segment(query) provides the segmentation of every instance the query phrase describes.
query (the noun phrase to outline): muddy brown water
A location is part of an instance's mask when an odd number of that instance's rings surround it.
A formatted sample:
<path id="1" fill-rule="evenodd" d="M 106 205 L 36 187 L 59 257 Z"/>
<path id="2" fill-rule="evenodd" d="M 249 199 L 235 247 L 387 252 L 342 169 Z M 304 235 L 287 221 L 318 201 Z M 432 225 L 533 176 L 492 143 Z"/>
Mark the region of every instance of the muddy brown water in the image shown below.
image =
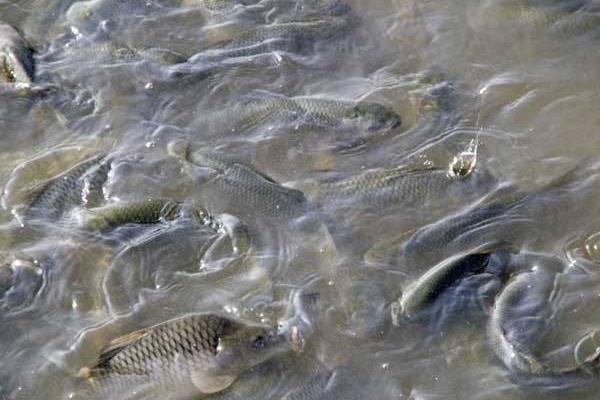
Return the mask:
<path id="1" fill-rule="evenodd" d="M 531 345 L 544 362 L 557 368 L 573 367 L 583 352 L 597 352 L 593 336 L 579 347 L 579 340 L 600 327 L 600 259 L 598 249 L 600 179 L 599 174 L 600 4 L 592 0 L 488 0 L 482 1 L 344 0 L 349 9 L 332 18 L 321 11 L 310 16 L 311 1 L 267 1 L 212 14 L 194 1 L 32 0 L 0 0 L 0 21 L 15 26 L 35 48 L 35 84 L 48 88 L 41 94 L 22 94 L 0 85 L 0 185 L 4 188 L 0 216 L 0 257 L 18 273 L 19 282 L 0 301 L 0 399 L 66 399 L 78 396 L 77 371 L 93 362 L 103 344 L 117 336 L 188 313 L 220 313 L 255 322 L 275 324 L 289 319 L 305 330 L 306 347 L 302 354 L 281 356 L 249 371 L 216 399 L 301 399 L 597 399 L 600 377 L 569 383 L 557 377 L 530 379 L 507 369 L 491 347 L 486 331 L 494 299 L 503 286 L 491 275 L 470 276 L 443 295 L 424 320 L 392 326 L 389 305 L 436 260 L 451 256 L 448 249 L 428 249 L 428 259 L 416 252 L 404 258 L 402 244 L 418 229 L 459 213 L 503 183 L 531 192 L 577 166 L 576 178 L 566 186 L 532 198 L 519 224 L 497 218 L 480 235 L 517 240 L 520 252 L 541 255 L 526 268 L 555 268 L 548 259 L 562 266 L 542 307 L 525 297 L 515 326 L 539 326 Z M 310 207 L 290 221 L 248 206 L 232 192 L 212 192 L 209 171 L 183 162 L 168 152 L 168 144 L 177 139 L 243 164 L 289 187 L 300 187 L 308 181 L 344 179 L 376 168 L 446 166 L 475 137 L 479 142 L 477 168 L 485 168 L 495 178 L 472 193 L 452 192 L 452 198 L 383 209 L 364 208 L 354 197 L 330 200 L 317 212 Z M 145 227 L 127 226 L 108 232 L 89 232 L 77 225 L 75 214 L 29 226 L 19 218 L 32 189 L 100 151 L 112 154 L 112 168 L 103 192 L 106 203 L 161 197 L 203 203 L 211 212 L 231 214 L 246 224 L 253 248 L 242 256 L 233 250 L 226 232 L 195 226 L 186 218 Z M 301 118 L 263 118 L 220 132 L 231 120 L 207 124 L 206 119 L 245 101 L 300 96 L 381 103 L 401 116 L 402 126 L 381 133 L 359 125 L 347 129 L 317 126 Z M 272 43 L 256 54 L 233 58 L 218 52 L 220 44 L 248 29 L 301 19 L 346 18 L 347 26 L 334 34 Z M 330 383 L 314 389 L 315 374 L 333 373 Z"/>

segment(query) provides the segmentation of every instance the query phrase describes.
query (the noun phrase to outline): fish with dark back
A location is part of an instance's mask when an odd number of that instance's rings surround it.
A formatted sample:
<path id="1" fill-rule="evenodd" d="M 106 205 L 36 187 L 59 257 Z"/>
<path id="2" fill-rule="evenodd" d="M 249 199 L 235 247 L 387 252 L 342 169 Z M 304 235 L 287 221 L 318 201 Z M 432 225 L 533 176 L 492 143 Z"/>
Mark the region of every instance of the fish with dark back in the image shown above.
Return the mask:
<path id="1" fill-rule="evenodd" d="M 269 326 L 253 324 L 214 314 L 191 314 L 121 336 L 110 341 L 102 350 L 95 365 L 81 369 L 79 375 L 89 384 L 88 393 L 92 395 L 103 395 L 133 393 L 167 393 L 184 398 L 194 395 L 208 394 L 221 391 L 230 386 L 242 373 L 276 355 L 292 349 L 292 340 L 287 334 Z"/>

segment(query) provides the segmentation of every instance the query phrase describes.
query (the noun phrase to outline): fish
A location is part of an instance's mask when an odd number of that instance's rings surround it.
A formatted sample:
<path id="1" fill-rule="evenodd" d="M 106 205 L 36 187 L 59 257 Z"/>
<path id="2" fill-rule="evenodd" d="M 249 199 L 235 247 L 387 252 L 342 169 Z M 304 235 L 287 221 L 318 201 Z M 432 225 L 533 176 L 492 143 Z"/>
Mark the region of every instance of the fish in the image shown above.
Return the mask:
<path id="1" fill-rule="evenodd" d="M 33 50 L 24 38 L 11 26 L 0 22 L 0 83 L 22 83 L 31 84 L 34 76 L 34 67 Z"/>
<path id="2" fill-rule="evenodd" d="M 201 7 L 212 12 L 224 13 L 233 11 L 237 7 L 250 8 L 252 9 L 257 8 L 262 12 L 271 12 L 275 9 L 282 9 L 287 12 L 293 12 L 296 17 L 300 10 L 305 11 L 311 14 L 330 15 L 338 16 L 346 14 L 350 11 L 350 7 L 342 0 L 306 0 L 302 1 L 288 0 L 191 0 L 183 0 L 180 6 L 187 7 Z"/>
<path id="3" fill-rule="evenodd" d="M 19 308 L 27 305 L 34 299 L 42 287 L 44 282 L 44 275 L 43 271 L 35 261 L 28 258 L 23 258 L 11 257 L 12 259 L 7 258 L 0 263 L 0 307 L 6 307 L 9 309 Z"/>
<path id="4" fill-rule="evenodd" d="M 233 202 L 242 206 L 251 213 L 276 219 L 284 219 L 297 218 L 302 215 L 308 210 L 308 205 L 302 192 L 281 185 L 269 177 L 242 164 L 225 159 L 219 156 L 210 154 L 204 149 L 191 150 L 186 142 L 174 141 L 168 144 L 170 153 L 193 165 L 208 168 L 211 172 L 205 184 L 213 194 L 220 194 L 218 198 L 220 203 L 227 202 Z"/>
<path id="5" fill-rule="evenodd" d="M 490 172 L 482 168 L 475 168 L 469 176 L 457 178 L 449 175 L 446 169 L 437 168 L 400 166 L 395 168 L 375 168 L 345 179 L 322 181 L 309 181 L 299 184 L 306 194 L 308 199 L 319 204 L 324 204 L 332 202 L 338 205 L 349 205 L 356 207 L 381 210 L 394 207 L 403 208 L 434 208 L 442 205 L 465 204 L 470 200 L 481 196 L 492 188 L 497 181 Z"/>
<path id="6" fill-rule="evenodd" d="M 216 44 L 203 52 L 196 55 L 190 59 L 194 62 L 201 60 L 205 62 L 226 58 L 247 57 L 279 50 L 297 53 L 301 53 L 306 49 L 311 49 L 314 43 L 344 34 L 349 28 L 347 20 L 339 17 L 331 17 L 310 21 L 277 22 L 272 24 L 258 26 L 244 31 L 227 41 Z"/>
<path id="7" fill-rule="evenodd" d="M 558 275 L 553 271 L 546 271 L 541 268 L 534 271 L 519 273 L 513 276 L 508 284 L 496 298 L 488 325 L 487 332 L 489 343 L 495 354 L 511 372 L 521 376 L 555 378 L 585 379 L 596 378 L 600 372 L 600 354 L 596 353 L 584 360 L 579 364 L 573 367 L 555 368 L 542 362 L 539 356 L 531 349 L 533 341 L 538 340 L 546 331 L 544 323 L 547 317 L 543 315 L 544 309 L 534 320 L 533 315 L 521 316 L 528 327 L 515 326 L 516 310 L 527 310 L 533 313 L 541 307 L 548 308 L 548 302 L 555 285 L 555 280 Z M 526 300 L 530 302 L 537 301 L 538 307 L 534 307 L 529 304 L 527 308 L 521 307 Z"/>
<path id="8" fill-rule="evenodd" d="M 533 30 L 544 32 L 550 37 L 567 39 L 599 31 L 600 25 L 600 15 L 596 12 L 578 6 L 574 3 L 575 7 L 570 7 L 567 1 L 566 6 L 554 7 L 532 6 L 520 4 L 507 4 L 498 6 L 495 14 L 499 18 L 515 22 Z"/>
<path id="9" fill-rule="evenodd" d="M 510 243 L 512 247 L 519 247 L 528 239 L 535 236 L 539 229 L 535 216 L 538 212 L 536 208 L 545 203 L 545 198 L 554 198 L 573 183 L 579 181 L 582 166 L 578 165 L 537 188 L 524 190 L 511 183 L 501 184 L 476 202 L 463 210 L 427 225 L 415 231 L 404 232 L 396 237 L 384 240 L 374 246 L 364 257 L 371 263 L 398 263 L 410 268 L 416 268 L 437 263 L 466 248 L 473 248 L 494 241 Z"/>
<path id="10" fill-rule="evenodd" d="M 112 340 L 102 349 L 96 363 L 90 367 L 83 367 L 78 376 L 90 384 L 92 393 L 117 395 L 127 390 L 152 389 L 171 394 L 207 394 L 219 392 L 227 388 L 244 372 L 276 355 L 290 350 L 291 339 L 283 332 L 269 326 L 252 324 L 215 314 L 191 314 L 171 320 L 130 333 Z"/>
<path id="11" fill-rule="evenodd" d="M 281 123 L 301 125 L 308 125 L 333 129 L 350 128 L 363 129 L 371 133 L 385 133 L 399 128 L 402 123 L 401 116 L 389 107 L 374 102 L 341 100 L 314 96 L 299 96 L 297 97 L 276 97 L 245 100 L 219 111 L 205 115 L 192 122 L 193 127 L 210 135 L 217 135 L 234 133 L 241 134 L 251 129 L 267 124 L 274 124 Z"/>
<path id="12" fill-rule="evenodd" d="M 143 224 L 155 224 L 160 222 L 173 220 L 179 216 L 181 209 L 181 203 L 169 199 L 151 198 L 139 201 L 135 201 L 122 204 L 114 204 L 102 207 L 90 209 L 85 209 L 77 216 L 80 220 L 80 225 L 88 229 L 99 230 L 103 230 L 116 227 L 130 223 Z"/>
<path id="13" fill-rule="evenodd" d="M 82 162 L 52 179 L 36 191 L 24 216 L 29 219 L 36 218 L 59 219 L 64 212 L 78 205 L 87 204 L 93 205 L 92 199 L 104 198 L 101 191 L 111 169 L 111 163 L 106 154 L 102 153 Z"/>
<path id="14" fill-rule="evenodd" d="M 247 6 L 257 4 L 261 0 L 183 0 L 181 5 L 185 7 L 194 6 L 200 6 L 208 10 L 213 11 L 221 11 L 234 8 L 236 5 L 243 6 Z"/>
<path id="15" fill-rule="evenodd" d="M 84 1 L 78 1 L 71 4 L 64 14 L 65 18 L 65 23 L 78 33 L 82 30 L 90 30 L 97 29 L 99 24 L 104 23 L 108 21 L 115 22 L 128 17 L 142 14 L 146 15 L 161 10 L 161 6 L 165 6 L 171 3 L 175 5 L 176 1 L 167 0 L 154 2 L 150 2 L 143 0 L 123 0 L 119 1 L 109 0 L 88 0 Z"/>
<path id="16" fill-rule="evenodd" d="M 63 51 L 47 56 L 48 59 L 68 59 L 70 62 L 74 58 L 81 62 L 109 62 L 120 63 L 134 62 L 142 60 L 146 60 L 163 65 L 171 65 L 183 63 L 187 60 L 186 56 L 170 50 L 161 48 L 143 47 L 133 47 L 118 41 L 105 41 L 97 43 L 91 43 L 83 40 L 71 43 L 65 47 Z"/>
<path id="17" fill-rule="evenodd" d="M 280 399 L 285 400 L 332 400 L 336 399 L 355 400 L 369 399 L 371 396 L 367 394 L 364 386 L 365 380 L 362 376 L 358 376 L 350 367 L 343 365 L 330 369 L 319 365 L 317 370 L 302 383 L 286 394 Z"/>
<path id="18" fill-rule="evenodd" d="M 323 398 L 328 388 L 333 382 L 335 375 L 335 370 L 323 370 L 315 373 L 307 379 L 307 380 L 290 392 L 283 396 L 282 400 L 315 400 Z"/>
<path id="19" fill-rule="evenodd" d="M 502 248 L 502 244 L 493 243 L 488 245 L 458 254 L 434 266 L 407 287 L 400 298 L 391 305 L 392 318 L 394 325 L 399 326 L 401 319 L 410 319 L 416 317 L 436 300 L 442 293 L 462 279 L 470 275 L 481 273 L 487 269 L 493 251 L 497 251 Z"/>

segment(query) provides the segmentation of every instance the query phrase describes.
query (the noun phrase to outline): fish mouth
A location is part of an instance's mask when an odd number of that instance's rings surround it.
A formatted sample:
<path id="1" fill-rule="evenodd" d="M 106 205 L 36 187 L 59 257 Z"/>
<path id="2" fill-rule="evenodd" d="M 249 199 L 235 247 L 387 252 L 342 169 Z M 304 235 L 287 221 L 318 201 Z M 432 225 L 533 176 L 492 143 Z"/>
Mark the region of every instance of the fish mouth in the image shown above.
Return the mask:
<path id="1" fill-rule="evenodd" d="M 390 120 L 382 121 L 377 121 L 373 122 L 369 125 L 367 129 L 372 132 L 375 131 L 388 131 L 393 130 L 399 128 L 402 124 L 400 117 L 395 117 Z"/>
<path id="2" fill-rule="evenodd" d="M 395 117 L 390 124 L 389 129 L 396 129 L 401 127 L 402 123 L 402 121 L 400 117 Z"/>

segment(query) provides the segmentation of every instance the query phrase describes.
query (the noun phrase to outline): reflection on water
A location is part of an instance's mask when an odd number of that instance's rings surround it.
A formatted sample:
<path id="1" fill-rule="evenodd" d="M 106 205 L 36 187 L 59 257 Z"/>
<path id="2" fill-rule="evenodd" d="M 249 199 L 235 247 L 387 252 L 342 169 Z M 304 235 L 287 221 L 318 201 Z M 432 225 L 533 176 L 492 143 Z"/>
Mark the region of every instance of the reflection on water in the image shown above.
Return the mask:
<path id="1" fill-rule="evenodd" d="M 203 394 L 174 386 L 167 398 L 276 399 L 595 399 L 600 383 L 598 296 L 600 263 L 598 127 L 600 8 L 595 0 L 488 0 L 484 1 L 348 0 L 0 0 L 0 267 L 0 399 L 87 399 L 94 384 L 79 373 L 99 364 L 98 357 L 108 343 L 130 343 L 132 332 L 189 314 L 218 314 L 246 324 L 264 324 L 289 338 L 292 350 L 273 354 L 250 369 L 247 350 L 236 352 L 217 369 L 201 364 L 188 378 Z M 114 398 L 166 398 L 147 384 L 171 350 L 161 350 L 153 364 L 137 364 L 120 382 Z M 207 373 L 228 370 L 228 376 Z"/>

